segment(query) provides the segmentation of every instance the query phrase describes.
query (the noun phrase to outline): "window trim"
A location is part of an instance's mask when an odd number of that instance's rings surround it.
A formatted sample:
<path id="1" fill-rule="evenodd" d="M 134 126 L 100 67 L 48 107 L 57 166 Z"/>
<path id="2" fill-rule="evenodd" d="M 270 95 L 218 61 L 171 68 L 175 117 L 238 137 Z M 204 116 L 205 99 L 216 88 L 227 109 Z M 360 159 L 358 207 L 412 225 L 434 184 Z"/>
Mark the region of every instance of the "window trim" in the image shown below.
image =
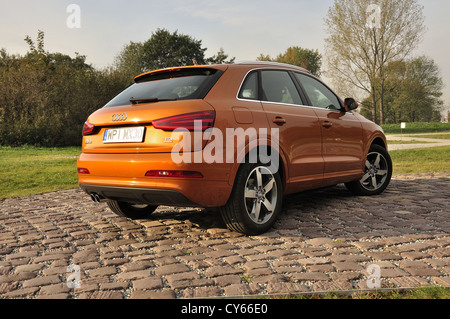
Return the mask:
<path id="1" fill-rule="evenodd" d="M 331 111 L 346 112 L 344 106 L 343 102 L 339 96 L 327 85 L 320 80 L 315 77 L 308 74 L 303 73 L 295 71 L 292 71 L 293 75 L 293 76 L 307 99 L 309 106 L 319 109 Z M 321 84 L 332 93 L 340 104 L 340 109 L 332 110 L 334 109 L 329 109 L 313 106 L 312 102 L 309 97 L 303 85 L 299 79 L 295 76 L 295 73 L 303 75 L 312 78 L 312 79 L 317 81 Z"/>
<path id="2" fill-rule="evenodd" d="M 354 114 L 350 111 L 345 111 L 342 99 L 332 90 L 324 83 L 319 79 L 307 73 L 299 72 L 298 70 L 294 70 L 274 68 L 255 68 L 248 71 L 243 78 L 240 85 L 236 95 L 236 99 L 240 101 L 262 103 L 266 103 L 289 106 L 296 107 L 303 107 L 321 110 L 326 110 L 331 112 L 344 113 L 349 113 Z M 291 104 L 276 102 L 266 101 L 262 99 L 263 89 L 262 91 L 261 71 L 268 70 L 285 71 L 289 73 L 297 89 L 301 99 L 303 103 L 308 103 L 303 105 L 295 104 Z M 300 81 L 296 78 L 294 73 L 298 73 L 303 75 L 308 76 L 318 81 L 324 85 L 338 100 L 341 106 L 340 110 L 327 109 L 319 107 L 313 106 Z M 239 95 L 242 89 L 244 83 L 248 76 L 251 72 L 258 72 L 258 99 L 256 100 L 252 99 L 240 98 Z"/>
<path id="3" fill-rule="evenodd" d="M 261 72 L 266 70 L 269 71 L 278 71 L 287 72 L 293 83 L 296 89 L 302 103 L 309 102 L 305 98 L 303 92 L 299 88 L 298 84 L 295 78 L 291 73 L 292 71 L 288 69 L 270 68 L 255 68 L 248 71 L 243 78 L 240 85 L 236 95 L 236 99 L 240 101 L 264 103 L 278 104 L 282 105 L 295 106 L 309 106 L 304 104 L 295 104 L 276 102 L 268 101 L 264 100 L 263 96 L 264 92 L 262 87 Z M 258 86 L 258 100 L 252 99 L 240 98 L 239 96 L 241 92 L 243 85 L 250 73 L 257 72 Z"/>

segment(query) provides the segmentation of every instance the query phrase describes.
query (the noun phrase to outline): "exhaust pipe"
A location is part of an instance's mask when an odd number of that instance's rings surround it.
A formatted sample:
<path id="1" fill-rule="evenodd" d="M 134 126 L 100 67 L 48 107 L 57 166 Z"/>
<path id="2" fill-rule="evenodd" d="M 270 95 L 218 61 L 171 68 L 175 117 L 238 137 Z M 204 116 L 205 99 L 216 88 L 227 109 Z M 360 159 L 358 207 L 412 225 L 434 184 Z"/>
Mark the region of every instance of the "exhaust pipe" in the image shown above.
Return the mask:
<path id="1" fill-rule="evenodd" d="M 91 193 L 90 196 L 93 202 L 98 203 L 102 202 L 101 201 L 101 199 L 99 195 L 95 193 Z"/>

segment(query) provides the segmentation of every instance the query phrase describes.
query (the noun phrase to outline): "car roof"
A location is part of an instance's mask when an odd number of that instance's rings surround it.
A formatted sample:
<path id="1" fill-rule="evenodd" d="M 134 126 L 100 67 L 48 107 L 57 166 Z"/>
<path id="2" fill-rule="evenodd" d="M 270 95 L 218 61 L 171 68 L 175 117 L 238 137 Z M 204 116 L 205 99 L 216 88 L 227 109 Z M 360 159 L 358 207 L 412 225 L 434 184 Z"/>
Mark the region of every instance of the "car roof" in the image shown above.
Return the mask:
<path id="1" fill-rule="evenodd" d="M 310 71 L 304 68 L 294 65 L 284 63 L 268 61 L 240 61 L 235 63 L 237 65 L 250 65 L 265 66 L 282 67 L 287 68 L 296 69 L 299 71 L 306 73 L 311 73 Z"/>
<path id="2" fill-rule="evenodd" d="M 135 77 L 135 81 L 151 74 L 154 74 L 166 72 L 170 72 L 176 70 L 194 68 L 213 68 L 218 69 L 224 71 L 229 67 L 238 66 L 256 66 L 260 67 L 264 66 L 269 67 L 277 67 L 294 69 L 298 71 L 310 74 L 312 73 L 308 70 L 301 67 L 289 64 L 276 62 L 266 61 L 240 61 L 235 63 L 229 64 L 223 64 L 201 65 L 179 66 L 154 70 L 140 74 Z"/>

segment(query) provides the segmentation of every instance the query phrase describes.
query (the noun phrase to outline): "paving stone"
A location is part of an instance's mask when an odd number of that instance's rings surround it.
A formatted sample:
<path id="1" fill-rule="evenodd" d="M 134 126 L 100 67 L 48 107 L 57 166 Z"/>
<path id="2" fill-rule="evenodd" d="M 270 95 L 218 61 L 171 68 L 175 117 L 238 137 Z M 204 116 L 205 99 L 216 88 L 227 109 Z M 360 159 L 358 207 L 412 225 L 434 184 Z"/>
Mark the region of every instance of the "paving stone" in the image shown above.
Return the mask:
<path id="1" fill-rule="evenodd" d="M 348 281 L 321 281 L 316 283 L 312 286 L 312 290 L 315 292 L 335 291 L 336 290 L 349 290 L 353 289 L 353 288 L 352 284 Z"/>
<path id="2" fill-rule="evenodd" d="M 406 268 L 428 268 L 428 266 L 425 261 L 411 260 L 401 260 L 397 262 L 400 267 L 405 269 Z"/>
<path id="3" fill-rule="evenodd" d="M 134 290 L 142 290 L 151 289 L 149 290 L 159 289 L 163 288 L 163 283 L 161 278 L 155 277 L 148 277 L 150 278 L 145 278 L 132 281 L 132 285 Z"/>
<path id="4" fill-rule="evenodd" d="M 294 273 L 289 276 L 292 281 L 325 281 L 330 280 L 330 279 L 327 274 L 320 272 L 297 272 L 299 273 Z"/>
<path id="5" fill-rule="evenodd" d="M 357 271 L 364 270 L 364 267 L 363 267 L 357 263 L 353 262 L 338 262 L 331 264 L 339 271 Z"/>
<path id="6" fill-rule="evenodd" d="M 402 268 L 405 270 L 409 273 L 414 276 L 442 276 L 443 274 L 439 271 L 437 269 L 429 268 Z"/>
<path id="7" fill-rule="evenodd" d="M 189 269 L 186 265 L 178 263 L 176 264 L 172 264 L 164 266 L 154 269 L 155 275 L 160 276 L 168 275 L 172 274 L 185 272 L 189 271 Z"/>
<path id="8" fill-rule="evenodd" d="M 112 275 L 117 273 L 117 271 L 115 267 L 113 266 L 109 266 L 107 267 L 103 267 L 96 269 L 92 269 L 88 271 L 91 277 L 106 276 Z"/>
<path id="9" fill-rule="evenodd" d="M 231 284 L 233 285 L 226 286 L 224 289 L 224 294 L 229 297 L 235 297 L 253 295 L 257 295 L 262 293 L 262 290 L 259 285 L 255 284 Z"/>
<path id="10" fill-rule="evenodd" d="M 144 270 L 130 271 L 117 274 L 116 278 L 121 281 L 132 280 L 149 277 L 151 274 L 150 270 L 146 269 Z"/>
<path id="11" fill-rule="evenodd" d="M 123 295 L 122 292 L 116 291 L 96 291 L 92 292 L 84 293 L 80 294 L 79 299 L 105 299 L 110 300 L 119 299 L 123 299 Z"/>
<path id="12" fill-rule="evenodd" d="M 415 288 L 425 286 L 429 286 L 430 284 L 427 279 L 419 277 L 414 277 L 408 276 L 410 277 L 401 277 L 391 278 L 390 281 L 400 288 Z"/>
<path id="13" fill-rule="evenodd" d="M 38 277 L 33 279 L 25 280 L 22 285 L 23 288 L 34 287 L 41 287 L 47 285 L 56 284 L 61 282 L 61 281 L 58 275 L 54 275 L 50 276 Z"/>
<path id="14" fill-rule="evenodd" d="M 302 265 L 306 266 L 317 265 L 327 264 L 331 262 L 330 261 L 328 258 L 316 257 L 309 257 L 311 258 L 306 258 L 298 259 L 297 262 Z"/>
<path id="15" fill-rule="evenodd" d="M 224 276 L 215 277 L 214 280 L 215 285 L 224 287 L 241 283 L 241 277 L 238 275 L 222 275 Z"/>
<path id="16" fill-rule="evenodd" d="M 439 285 L 446 287 L 450 287 L 450 277 L 433 277 L 432 279 Z"/>
<path id="17" fill-rule="evenodd" d="M 269 283 L 266 288 L 268 293 L 271 294 L 278 294 L 282 293 L 285 294 L 298 293 L 302 293 L 309 292 L 309 288 L 305 285 L 296 283 L 278 282 L 279 283 Z"/>
<path id="18" fill-rule="evenodd" d="M 17 266 L 14 271 L 14 273 L 27 272 L 33 272 L 38 271 L 45 267 L 45 264 L 41 263 L 43 264 L 29 264 Z"/>
<path id="19" fill-rule="evenodd" d="M 186 289 L 183 292 L 183 298 L 202 298 L 217 297 L 221 296 L 221 292 L 219 288 L 217 287 L 198 287 L 200 288 Z"/>
<path id="20" fill-rule="evenodd" d="M 41 295 L 52 295 L 65 294 L 71 291 L 70 287 L 69 289 L 66 283 L 58 283 L 60 284 L 55 284 L 44 286 L 40 288 L 39 293 Z"/>
<path id="21" fill-rule="evenodd" d="M 307 241 L 308 244 L 314 246 L 321 246 L 327 244 L 331 244 L 333 243 L 333 239 L 329 238 L 324 238 L 325 237 L 321 238 L 315 238 Z"/>
<path id="22" fill-rule="evenodd" d="M 205 272 L 205 276 L 210 277 L 214 277 L 228 275 L 243 273 L 243 270 L 241 269 L 236 268 L 228 266 L 215 266 L 208 268 Z"/>
<path id="23" fill-rule="evenodd" d="M 369 252 L 366 252 L 363 254 L 373 258 L 376 261 L 395 260 L 400 260 L 403 258 L 399 255 L 383 251 L 379 252 L 379 251 L 373 251 Z"/>
<path id="24" fill-rule="evenodd" d="M 268 266 L 268 262 L 266 261 L 251 261 L 253 262 L 248 262 L 243 265 L 243 268 L 248 271 L 249 270 L 251 270 L 261 268 L 267 268 Z"/>

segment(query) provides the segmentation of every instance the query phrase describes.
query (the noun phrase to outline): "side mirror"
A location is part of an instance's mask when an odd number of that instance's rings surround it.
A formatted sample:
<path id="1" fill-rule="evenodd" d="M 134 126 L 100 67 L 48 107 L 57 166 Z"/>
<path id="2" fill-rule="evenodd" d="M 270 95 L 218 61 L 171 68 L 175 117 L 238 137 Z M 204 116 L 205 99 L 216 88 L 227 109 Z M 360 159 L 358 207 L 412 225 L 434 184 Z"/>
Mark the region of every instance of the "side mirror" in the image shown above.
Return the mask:
<path id="1" fill-rule="evenodd" d="M 344 107 L 346 112 L 354 110 L 358 108 L 358 103 L 352 98 L 346 98 L 344 102 Z"/>

